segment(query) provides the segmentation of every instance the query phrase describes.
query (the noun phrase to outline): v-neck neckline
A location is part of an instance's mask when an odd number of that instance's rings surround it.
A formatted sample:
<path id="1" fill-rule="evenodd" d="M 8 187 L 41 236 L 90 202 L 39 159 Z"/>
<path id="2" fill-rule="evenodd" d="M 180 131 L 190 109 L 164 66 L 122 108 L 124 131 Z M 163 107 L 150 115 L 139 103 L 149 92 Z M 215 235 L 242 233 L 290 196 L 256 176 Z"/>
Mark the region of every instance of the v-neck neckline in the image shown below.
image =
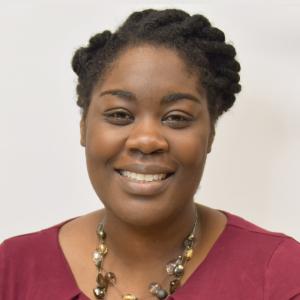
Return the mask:
<path id="1" fill-rule="evenodd" d="M 176 295 L 180 296 L 193 280 L 193 279 L 209 262 L 218 252 L 218 250 L 221 246 L 226 236 L 229 226 L 232 222 L 233 215 L 223 210 L 218 210 L 226 216 L 227 220 L 222 232 L 221 232 L 211 248 L 205 257 L 202 261 L 190 275 L 187 279 L 176 291 L 176 292 L 168 297 L 167 300 L 178 299 Z M 79 300 L 91 300 L 79 287 L 77 283 L 74 275 L 67 259 L 60 244 L 59 239 L 59 232 L 62 226 L 79 217 L 75 217 L 67 220 L 54 226 L 55 231 L 56 245 L 57 250 L 62 261 L 62 266 L 67 272 L 69 276 L 66 280 L 68 281 L 68 285 L 71 285 L 74 289 L 74 294 L 72 298 L 80 296 Z"/>

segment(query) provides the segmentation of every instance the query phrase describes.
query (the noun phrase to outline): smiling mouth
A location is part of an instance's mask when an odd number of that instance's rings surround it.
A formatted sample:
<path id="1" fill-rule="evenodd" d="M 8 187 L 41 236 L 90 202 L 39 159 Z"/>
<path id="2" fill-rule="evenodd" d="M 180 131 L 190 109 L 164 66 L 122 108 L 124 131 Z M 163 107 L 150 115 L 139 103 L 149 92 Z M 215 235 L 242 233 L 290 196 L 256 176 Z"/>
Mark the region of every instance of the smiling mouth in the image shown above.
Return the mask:
<path id="1" fill-rule="evenodd" d="M 117 170 L 117 171 L 120 175 L 129 179 L 136 182 L 145 183 L 156 182 L 163 181 L 175 173 L 169 173 L 151 174 L 147 174 L 131 172 L 126 170 Z"/>

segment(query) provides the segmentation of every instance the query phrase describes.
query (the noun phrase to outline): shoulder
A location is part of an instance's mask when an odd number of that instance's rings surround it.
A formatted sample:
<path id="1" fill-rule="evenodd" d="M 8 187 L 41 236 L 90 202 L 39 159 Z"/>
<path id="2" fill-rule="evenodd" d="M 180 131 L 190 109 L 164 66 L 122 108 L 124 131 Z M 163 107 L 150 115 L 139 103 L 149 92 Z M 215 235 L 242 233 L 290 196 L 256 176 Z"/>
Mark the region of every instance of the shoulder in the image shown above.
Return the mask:
<path id="1" fill-rule="evenodd" d="M 261 227 L 241 217 L 228 212 L 223 211 L 227 217 L 228 221 L 227 226 L 228 235 L 234 237 L 239 240 L 242 239 L 244 243 L 248 246 L 253 243 L 254 249 L 261 245 L 265 248 L 268 248 L 268 251 L 272 252 L 276 248 L 283 242 L 281 241 L 289 240 L 293 240 L 297 243 L 293 238 L 283 233 L 271 231 Z M 240 244 L 241 247 L 244 244 Z"/>
<path id="2" fill-rule="evenodd" d="M 0 246 L 0 250 L 1 256 L 4 260 L 6 264 L 18 264 L 23 259 L 23 264 L 26 263 L 26 264 L 30 263 L 30 260 L 35 258 L 37 254 L 42 255 L 49 255 L 49 249 L 55 250 L 57 238 L 56 240 L 58 230 L 61 224 L 59 224 L 40 231 L 21 235 L 17 236 L 4 240 Z"/>
<path id="3" fill-rule="evenodd" d="M 66 245 L 72 244 L 72 249 L 76 249 L 78 244 L 85 246 L 81 241 L 87 238 L 88 226 L 99 217 L 99 212 L 97 211 L 92 213 L 67 220 L 51 227 L 35 232 L 17 236 L 7 239 L 0 244 L 0 299 L 10 300 L 21 299 L 70 299 L 75 296 L 80 292 L 76 285 L 64 250 L 69 249 Z"/>
<path id="4" fill-rule="evenodd" d="M 268 294 L 268 299 L 290 299 L 296 295 L 300 295 L 300 243 L 289 237 L 285 237 L 287 238 L 282 238 L 280 242 L 273 252 L 270 258 L 266 267 L 265 280 L 265 290 L 267 296 Z"/>
<path id="5" fill-rule="evenodd" d="M 35 258 L 38 253 L 39 256 L 49 255 L 49 250 L 53 250 L 53 251 L 58 249 L 58 240 L 57 238 L 59 229 L 66 223 L 71 220 L 67 220 L 48 228 L 35 232 L 25 234 L 17 236 L 4 240 L 0 246 L 0 252 L 2 256 L 5 256 L 6 260 L 9 262 L 17 263 L 21 258 L 23 260 L 25 257 L 27 262 L 32 258 Z"/>
<path id="6" fill-rule="evenodd" d="M 256 225 L 238 216 L 225 212 L 229 221 L 228 230 L 235 241 L 234 244 L 240 252 L 253 253 L 249 256 L 253 258 L 254 264 L 260 264 L 260 268 L 262 272 L 263 286 L 265 298 L 275 300 L 290 299 L 300 293 L 300 243 L 293 238 L 283 233 L 270 231 Z"/>
<path id="7" fill-rule="evenodd" d="M 3 241 L 1 245 L 1 249 L 4 250 L 9 249 L 10 251 L 14 251 L 18 249 L 27 251 L 26 250 L 28 247 L 36 244 L 42 241 L 48 240 L 49 238 L 53 237 L 61 225 L 65 223 L 66 222 L 63 222 L 54 226 L 38 231 L 24 234 L 12 237 L 7 239 Z"/>
<path id="8" fill-rule="evenodd" d="M 58 231 L 61 226 L 70 220 L 68 220 L 46 229 L 40 231 L 17 236 L 4 240 L 0 246 L 0 299 L 18 299 L 18 291 L 22 291 L 25 295 L 34 284 L 38 285 L 40 280 L 43 280 L 47 274 L 52 274 L 60 271 L 63 259 L 58 242 Z"/>

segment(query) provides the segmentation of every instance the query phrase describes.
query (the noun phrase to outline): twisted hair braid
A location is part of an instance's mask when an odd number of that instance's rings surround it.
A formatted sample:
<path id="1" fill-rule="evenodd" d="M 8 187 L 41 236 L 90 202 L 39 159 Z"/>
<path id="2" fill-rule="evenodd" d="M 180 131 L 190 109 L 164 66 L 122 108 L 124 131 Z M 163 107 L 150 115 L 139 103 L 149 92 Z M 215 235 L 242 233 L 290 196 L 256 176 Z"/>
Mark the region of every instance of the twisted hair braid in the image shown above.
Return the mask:
<path id="1" fill-rule="evenodd" d="M 90 39 L 87 46 L 79 48 L 75 53 L 72 60 L 72 68 L 78 76 L 77 92 L 78 98 L 77 103 L 82 109 L 84 118 L 89 106 L 91 93 L 95 84 L 103 78 L 107 69 L 124 49 L 142 44 L 149 44 L 166 47 L 175 50 L 184 60 L 188 66 L 198 74 L 199 82 L 206 90 L 210 115 L 214 121 L 232 106 L 236 98 L 235 94 L 241 91 L 239 72 L 241 67 L 235 58 L 236 54 L 235 48 L 231 45 L 226 43 L 224 33 L 217 28 L 212 27 L 208 19 L 201 15 L 190 15 L 182 10 L 172 9 L 160 10 L 149 9 L 132 13 L 116 32 L 105 31 L 97 34 Z"/>

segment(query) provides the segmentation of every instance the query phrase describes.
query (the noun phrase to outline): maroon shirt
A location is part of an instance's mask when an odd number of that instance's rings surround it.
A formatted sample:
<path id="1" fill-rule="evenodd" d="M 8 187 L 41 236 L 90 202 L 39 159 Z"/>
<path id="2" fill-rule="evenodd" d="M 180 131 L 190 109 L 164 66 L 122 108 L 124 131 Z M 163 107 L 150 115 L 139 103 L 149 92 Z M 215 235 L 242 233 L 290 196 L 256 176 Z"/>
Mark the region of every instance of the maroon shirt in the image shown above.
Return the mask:
<path id="1" fill-rule="evenodd" d="M 269 232 L 235 215 L 225 212 L 228 222 L 225 229 L 216 242 L 206 258 L 198 267 L 191 276 L 168 300 L 261 300 L 285 300 L 289 299 L 300 300 L 300 243 L 292 238 L 280 233 Z M 34 233 L 14 237 L 4 241 L 0 246 L 0 300 L 67 300 L 73 299 L 85 300 L 89 299 L 79 289 L 63 253 L 58 241 L 58 231 L 66 221 L 53 227 Z"/>

